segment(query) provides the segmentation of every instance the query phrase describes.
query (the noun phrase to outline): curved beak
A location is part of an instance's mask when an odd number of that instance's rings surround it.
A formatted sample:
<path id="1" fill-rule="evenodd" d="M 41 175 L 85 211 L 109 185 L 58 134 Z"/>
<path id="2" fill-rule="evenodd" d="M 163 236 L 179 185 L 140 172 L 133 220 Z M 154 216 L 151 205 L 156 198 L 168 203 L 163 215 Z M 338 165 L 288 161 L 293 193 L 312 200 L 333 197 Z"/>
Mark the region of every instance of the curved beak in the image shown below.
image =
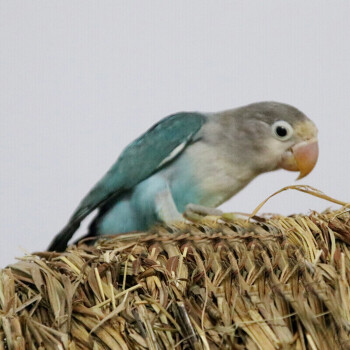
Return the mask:
<path id="1" fill-rule="evenodd" d="M 284 169 L 292 171 L 299 171 L 300 173 L 297 180 L 302 178 L 308 175 L 312 171 L 315 166 L 317 162 L 318 156 L 318 144 L 317 139 L 312 139 L 312 140 L 300 142 L 294 146 L 284 154 L 279 165 Z"/>

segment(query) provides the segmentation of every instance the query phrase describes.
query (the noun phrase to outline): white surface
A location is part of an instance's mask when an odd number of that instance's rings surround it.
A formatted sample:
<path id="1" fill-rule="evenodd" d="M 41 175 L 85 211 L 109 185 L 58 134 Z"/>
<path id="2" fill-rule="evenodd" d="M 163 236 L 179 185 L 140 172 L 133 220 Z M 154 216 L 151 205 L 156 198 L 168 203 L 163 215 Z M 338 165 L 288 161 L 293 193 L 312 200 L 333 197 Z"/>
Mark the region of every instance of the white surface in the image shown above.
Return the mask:
<path id="1" fill-rule="evenodd" d="M 174 1 L 28 1 L 7 0 L 0 2 L 0 147 L 1 156 L 0 267 L 11 263 L 14 257 L 23 255 L 23 249 L 30 252 L 44 249 L 66 221 L 82 197 L 105 172 L 126 145 L 162 117 L 181 110 L 216 111 L 263 100 L 274 100 L 295 105 L 316 122 L 320 132 L 320 158 L 316 170 L 301 183 L 310 184 L 339 199 L 350 200 L 349 180 L 350 78 L 350 1 L 303 1 Z M 294 184 L 296 174 L 282 171 L 261 176 L 222 208 L 231 211 L 250 211 L 268 195 L 286 185 Z M 324 210 L 330 203 L 300 193 L 288 192 L 280 195 L 265 206 L 264 211 L 285 213 L 307 212 L 310 208 Z"/>

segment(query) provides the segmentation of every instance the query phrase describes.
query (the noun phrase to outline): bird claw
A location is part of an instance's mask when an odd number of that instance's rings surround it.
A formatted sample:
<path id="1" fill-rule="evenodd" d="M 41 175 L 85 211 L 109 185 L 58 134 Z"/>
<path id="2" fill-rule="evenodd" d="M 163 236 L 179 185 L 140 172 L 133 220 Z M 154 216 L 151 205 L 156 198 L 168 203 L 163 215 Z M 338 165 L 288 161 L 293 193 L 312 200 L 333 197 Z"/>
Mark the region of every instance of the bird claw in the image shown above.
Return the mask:
<path id="1" fill-rule="evenodd" d="M 192 221 L 201 221 L 206 216 L 220 216 L 224 213 L 221 210 L 214 208 L 207 207 L 195 204 L 188 204 L 186 207 L 185 211 L 183 214 L 184 217 Z"/>

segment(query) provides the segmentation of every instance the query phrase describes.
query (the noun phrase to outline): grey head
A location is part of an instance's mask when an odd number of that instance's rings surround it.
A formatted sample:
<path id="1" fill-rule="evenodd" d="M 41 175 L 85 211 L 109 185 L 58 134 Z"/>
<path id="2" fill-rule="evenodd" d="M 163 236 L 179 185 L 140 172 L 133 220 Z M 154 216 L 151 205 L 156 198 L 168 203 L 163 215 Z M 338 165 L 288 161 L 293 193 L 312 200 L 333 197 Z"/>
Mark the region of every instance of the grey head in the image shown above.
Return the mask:
<path id="1" fill-rule="evenodd" d="M 222 137 L 227 140 L 226 144 L 231 144 L 233 154 L 238 155 L 241 162 L 249 162 L 257 174 L 282 168 L 287 170 L 300 172 L 299 179 L 310 173 L 316 164 L 318 156 L 317 129 L 314 123 L 302 112 L 296 108 L 287 104 L 275 102 L 260 102 L 230 110 L 216 113 L 215 117 L 222 127 Z"/>

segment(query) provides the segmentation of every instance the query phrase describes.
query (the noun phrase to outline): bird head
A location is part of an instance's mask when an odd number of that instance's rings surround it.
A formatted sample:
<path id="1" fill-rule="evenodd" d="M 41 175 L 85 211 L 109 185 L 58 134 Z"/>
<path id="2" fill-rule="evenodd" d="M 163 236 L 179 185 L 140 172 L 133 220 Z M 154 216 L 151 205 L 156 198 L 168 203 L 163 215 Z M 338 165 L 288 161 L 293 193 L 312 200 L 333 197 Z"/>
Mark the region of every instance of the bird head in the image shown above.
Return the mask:
<path id="1" fill-rule="evenodd" d="M 236 109 L 232 114 L 236 131 L 234 135 L 242 146 L 240 152 L 247 155 L 252 159 L 251 164 L 254 164 L 256 172 L 263 172 L 281 169 L 299 172 L 298 180 L 309 174 L 315 166 L 318 158 L 318 152 L 317 129 L 314 123 L 304 114 L 294 107 L 289 105 L 275 102 L 260 102 Z"/>

